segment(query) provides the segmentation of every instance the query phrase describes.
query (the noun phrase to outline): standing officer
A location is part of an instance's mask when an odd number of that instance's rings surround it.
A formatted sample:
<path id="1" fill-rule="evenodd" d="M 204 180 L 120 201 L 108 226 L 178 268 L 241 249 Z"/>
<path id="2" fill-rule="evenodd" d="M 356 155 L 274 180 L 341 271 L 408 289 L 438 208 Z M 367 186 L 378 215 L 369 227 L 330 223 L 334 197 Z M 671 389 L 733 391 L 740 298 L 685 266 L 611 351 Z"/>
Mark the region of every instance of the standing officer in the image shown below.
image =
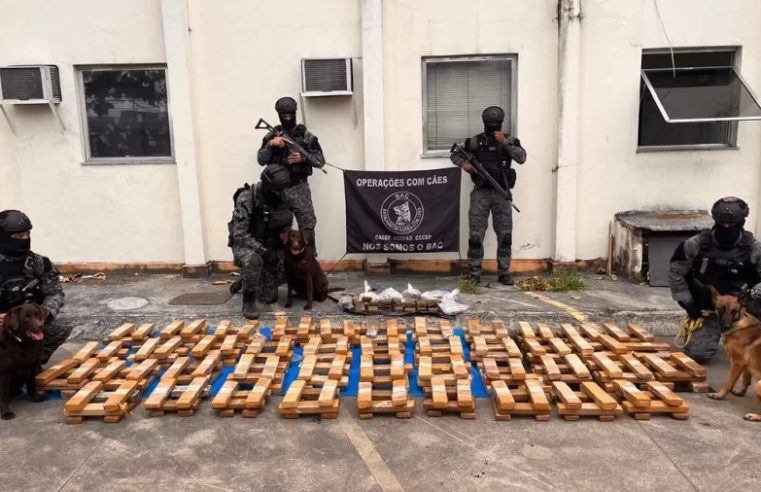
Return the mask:
<path id="1" fill-rule="evenodd" d="M 472 176 L 475 186 L 470 195 L 469 221 L 468 260 L 471 280 L 479 284 L 482 272 L 483 243 L 488 225 L 488 216 L 491 211 L 498 244 L 497 250 L 498 280 L 502 285 L 513 285 L 514 281 L 509 273 L 511 258 L 512 234 L 512 211 L 511 202 L 507 201 L 484 179 L 478 179 L 476 168 L 461 155 L 453 152 L 450 157 L 451 161 Z M 496 106 L 490 106 L 483 111 L 482 117 L 484 132 L 465 140 L 464 149 L 474 155 L 492 177 L 508 192 L 515 185 L 516 173 L 511 167 L 512 159 L 522 165 L 526 159 L 526 153 L 517 138 L 505 134 L 501 131 L 505 115 L 503 110 Z"/>
<path id="2" fill-rule="evenodd" d="M 64 303 L 64 294 L 57 269 L 48 258 L 31 251 L 31 222 L 27 215 L 17 210 L 5 210 L 0 213 L 0 313 L 5 313 L 12 308 L 27 302 L 40 304 L 46 313 L 43 348 L 40 364 L 44 365 L 59 346 L 65 342 L 72 330 L 72 326 L 56 318 Z"/>
<path id="3" fill-rule="evenodd" d="M 231 221 L 228 225 L 230 236 L 228 244 L 232 249 L 235 264 L 240 267 L 243 300 L 242 309 L 243 315 L 248 319 L 257 319 L 259 314 L 256 305 L 256 299 L 268 304 L 276 302 L 278 297 L 278 288 L 285 280 L 281 233 L 291 229 L 293 218 L 290 203 L 285 193 L 290 180 L 290 174 L 284 166 L 273 164 L 267 166 L 261 174 L 261 180 L 251 188 L 248 184 L 236 191 L 234 196 L 235 208 Z"/>
<path id="4" fill-rule="evenodd" d="M 289 97 L 282 97 L 276 101 L 275 108 L 279 116 L 281 124 L 274 127 L 274 132 L 268 132 L 265 136 L 258 154 L 258 161 L 260 165 L 279 164 L 286 166 L 290 173 L 290 183 L 285 192 L 292 205 L 299 229 L 308 232 L 314 246 L 316 219 L 308 179 L 312 175 L 313 167 L 323 168 L 325 161 L 321 147 L 316 136 L 309 132 L 304 125 L 296 123 L 297 102 Z M 295 142 L 311 155 L 311 161 L 304 155 L 289 149 L 288 140 Z"/>

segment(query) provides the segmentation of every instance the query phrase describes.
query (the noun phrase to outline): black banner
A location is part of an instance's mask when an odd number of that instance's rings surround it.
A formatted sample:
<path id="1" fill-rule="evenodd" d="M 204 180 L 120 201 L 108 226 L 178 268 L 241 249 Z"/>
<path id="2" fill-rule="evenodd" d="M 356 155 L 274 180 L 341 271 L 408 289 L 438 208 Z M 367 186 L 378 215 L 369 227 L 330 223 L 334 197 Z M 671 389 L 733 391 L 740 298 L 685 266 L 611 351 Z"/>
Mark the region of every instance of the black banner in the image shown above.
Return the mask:
<path id="1" fill-rule="evenodd" d="M 346 205 L 347 253 L 418 253 L 451 252 L 459 250 L 460 179 L 461 170 L 457 167 L 443 169 L 399 172 L 379 172 L 345 171 L 344 176 Z"/>

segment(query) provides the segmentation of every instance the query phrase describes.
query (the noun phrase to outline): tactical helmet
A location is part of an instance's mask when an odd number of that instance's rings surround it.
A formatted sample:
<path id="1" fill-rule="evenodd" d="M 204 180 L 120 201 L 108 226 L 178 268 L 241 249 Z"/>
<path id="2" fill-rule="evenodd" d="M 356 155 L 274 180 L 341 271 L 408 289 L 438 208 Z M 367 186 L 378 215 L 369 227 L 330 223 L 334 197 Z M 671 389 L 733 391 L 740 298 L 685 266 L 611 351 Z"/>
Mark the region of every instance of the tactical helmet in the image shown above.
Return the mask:
<path id="1" fill-rule="evenodd" d="M 29 231 L 32 229 L 32 224 L 27 215 L 20 211 L 16 210 L 5 210 L 0 213 L 0 230 L 6 233 L 11 234 Z"/>
<path id="2" fill-rule="evenodd" d="M 745 219 L 749 214 L 749 208 L 746 202 L 739 198 L 732 196 L 727 196 L 716 201 L 711 208 L 711 217 L 718 223 L 731 224 L 735 225 L 744 223 Z"/>
<path id="3" fill-rule="evenodd" d="M 482 114 L 482 119 L 483 123 L 501 123 L 504 121 L 505 115 L 504 111 L 500 107 L 494 106 L 490 106 L 485 109 Z"/>
<path id="4" fill-rule="evenodd" d="M 290 172 L 283 165 L 277 164 L 271 164 L 266 166 L 261 175 L 261 180 L 267 187 L 276 192 L 281 192 L 285 190 L 290 183 Z"/>
<path id="5" fill-rule="evenodd" d="M 289 97 L 282 97 L 276 101 L 275 105 L 275 109 L 278 114 L 291 113 L 295 113 L 297 110 L 297 103 L 293 98 Z"/>

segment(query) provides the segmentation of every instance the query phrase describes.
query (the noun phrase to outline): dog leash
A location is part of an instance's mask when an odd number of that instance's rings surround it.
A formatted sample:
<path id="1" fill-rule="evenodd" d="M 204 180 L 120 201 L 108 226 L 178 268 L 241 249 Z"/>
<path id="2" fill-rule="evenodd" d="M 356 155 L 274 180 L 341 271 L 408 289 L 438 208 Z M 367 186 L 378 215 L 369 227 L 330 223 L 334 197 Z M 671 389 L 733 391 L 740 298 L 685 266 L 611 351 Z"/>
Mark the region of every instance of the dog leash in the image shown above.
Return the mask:
<path id="1" fill-rule="evenodd" d="M 701 312 L 701 318 L 693 319 L 686 315 L 681 321 L 679 326 L 679 330 L 674 340 L 675 346 L 681 349 L 687 346 L 691 340 L 694 332 L 702 327 L 705 321 L 705 317 L 709 316 L 714 312 L 705 310 Z"/>

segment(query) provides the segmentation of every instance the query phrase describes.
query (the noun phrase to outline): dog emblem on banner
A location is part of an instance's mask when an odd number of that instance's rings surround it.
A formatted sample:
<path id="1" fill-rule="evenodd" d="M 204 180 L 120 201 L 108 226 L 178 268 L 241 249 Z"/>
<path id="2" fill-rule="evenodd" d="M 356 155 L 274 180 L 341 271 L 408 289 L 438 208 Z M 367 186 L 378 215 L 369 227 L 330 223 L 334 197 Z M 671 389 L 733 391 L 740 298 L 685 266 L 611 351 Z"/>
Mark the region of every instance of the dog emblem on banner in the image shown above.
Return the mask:
<path id="1" fill-rule="evenodd" d="M 422 201 L 414 194 L 410 192 L 402 191 L 393 193 L 386 198 L 382 204 L 380 212 L 382 221 L 388 230 L 397 234 L 408 234 L 414 231 L 421 225 L 424 215 L 424 209 Z"/>

